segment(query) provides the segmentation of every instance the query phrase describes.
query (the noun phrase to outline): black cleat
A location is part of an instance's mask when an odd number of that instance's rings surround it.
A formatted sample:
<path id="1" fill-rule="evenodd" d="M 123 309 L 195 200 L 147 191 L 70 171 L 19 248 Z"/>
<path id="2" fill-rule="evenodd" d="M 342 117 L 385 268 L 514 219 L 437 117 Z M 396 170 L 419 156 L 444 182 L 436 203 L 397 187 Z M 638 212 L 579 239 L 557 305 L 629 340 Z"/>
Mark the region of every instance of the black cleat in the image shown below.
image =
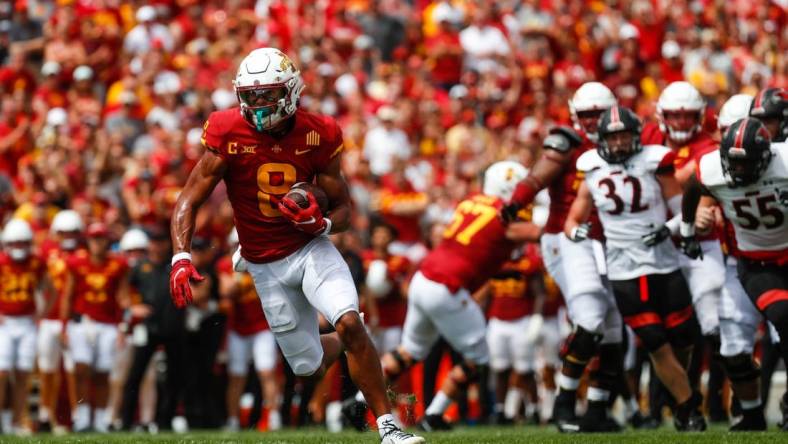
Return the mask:
<path id="1" fill-rule="evenodd" d="M 682 404 L 676 406 L 674 413 L 674 425 L 677 431 L 705 431 L 707 427 L 706 421 L 701 412 L 700 407 L 702 403 L 702 395 L 698 392 L 693 392 L 690 398 Z"/>
<path id="2" fill-rule="evenodd" d="M 661 422 L 656 418 L 649 416 L 645 416 L 640 412 L 635 412 L 628 420 L 628 422 L 632 428 L 636 429 L 645 430 L 651 430 L 659 428 L 661 426 Z"/>
<path id="3" fill-rule="evenodd" d="M 554 404 L 552 421 L 561 433 L 574 433 L 579 432 L 579 427 L 576 414 L 575 413 L 576 392 L 570 392 L 561 390 L 556 398 Z"/>
<path id="4" fill-rule="evenodd" d="M 341 410 L 345 421 L 359 432 L 363 432 L 368 430 L 368 424 L 366 420 L 367 404 L 356 400 L 352 398 L 343 401 Z"/>
<path id="5" fill-rule="evenodd" d="M 730 427 L 729 431 L 733 432 L 746 431 L 767 431 L 767 425 L 763 411 L 760 407 L 752 410 L 743 410 L 744 413 L 741 419 Z"/>
<path id="6" fill-rule="evenodd" d="M 512 418 L 508 418 L 503 412 L 496 412 L 492 419 L 492 423 L 495 425 L 502 426 L 510 426 L 514 424 L 514 422 Z"/>
<path id="7" fill-rule="evenodd" d="M 419 428 L 424 431 L 428 432 L 443 431 L 448 431 L 452 430 L 452 425 L 445 420 L 442 415 L 425 415 L 419 423 Z"/>
<path id="8" fill-rule="evenodd" d="M 621 432 L 622 426 L 609 416 L 607 408 L 607 402 L 597 402 L 591 401 L 586 412 L 578 422 L 579 432 L 586 433 L 610 433 Z"/>

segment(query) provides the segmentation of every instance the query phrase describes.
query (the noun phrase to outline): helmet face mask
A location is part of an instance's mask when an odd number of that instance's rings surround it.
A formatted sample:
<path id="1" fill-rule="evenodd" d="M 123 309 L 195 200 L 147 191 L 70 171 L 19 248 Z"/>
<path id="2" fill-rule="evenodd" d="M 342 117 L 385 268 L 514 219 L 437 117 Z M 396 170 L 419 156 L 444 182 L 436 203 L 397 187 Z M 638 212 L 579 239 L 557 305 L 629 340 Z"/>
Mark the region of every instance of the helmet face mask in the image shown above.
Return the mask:
<path id="1" fill-rule="evenodd" d="M 15 241 L 13 242 L 9 242 L 5 244 L 5 248 L 7 249 L 8 253 L 12 260 L 19 262 L 26 260 L 29 256 L 32 249 L 32 242 L 28 241 Z"/>
<path id="2" fill-rule="evenodd" d="M 657 103 L 657 117 L 662 131 L 666 133 L 671 141 L 678 143 L 686 143 L 701 130 L 704 118 L 704 112 L 706 105 L 705 101 L 697 89 L 687 82 L 679 81 L 669 84 L 661 94 Z"/>
<path id="3" fill-rule="evenodd" d="M 755 119 L 747 118 L 735 122 L 726 132 L 721 142 L 720 149 L 720 158 L 723 171 L 729 183 L 735 186 L 746 186 L 756 182 L 768 167 L 772 157 L 769 134 L 763 124 Z"/>

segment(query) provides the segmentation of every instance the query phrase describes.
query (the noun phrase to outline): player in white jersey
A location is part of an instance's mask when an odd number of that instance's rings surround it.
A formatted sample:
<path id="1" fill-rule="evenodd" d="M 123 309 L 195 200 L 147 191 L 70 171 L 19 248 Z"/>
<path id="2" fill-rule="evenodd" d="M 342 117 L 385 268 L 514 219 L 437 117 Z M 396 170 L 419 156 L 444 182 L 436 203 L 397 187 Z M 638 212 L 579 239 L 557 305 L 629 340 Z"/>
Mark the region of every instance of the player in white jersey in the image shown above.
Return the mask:
<path id="1" fill-rule="evenodd" d="M 697 217 L 696 224 L 699 229 L 710 230 L 719 215 L 711 208 L 718 203 L 726 220 L 730 222 L 733 232 L 732 253 L 737 257 L 739 278 L 747 294 L 760 312 L 772 323 L 781 337 L 788 337 L 788 221 L 788 143 L 770 143 L 770 133 L 757 119 L 747 118 L 735 122 L 727 131 L 722 140 L 720 150 L 706 154 L 700 160 L 696 178 L 692 178 L 684 195 L 683 214 L 691 220 Z M 762 407 L 752 385 L 736 384 L 734 388 L 740 398 L 758 402 L 750 403 L 744 411 L 744 421 L 755 424 L 762 419 Z M 758 370 L 752 360 L 742 358 L 728 364 L 728 373 L 737 372 L 744 377 L 754 378 Z M 788 430 L 788 393 L 785 393 L 780 404 L 783 415 L 782 430 Z M 788 341 L 782 341 L 779 347 L 784 360 L 788 357 Z"/>
<path id="2" fill-rule="evenodd" d="M 679 252 L 671 242 L 661 242 L 651 246 L 644 244 L 642 238 L 666 222 L 668 206 L 675 213 L 680 212 L 680 187 L 674 176 L 674 154 L 669 148 L 657 145 L 642 147 L 640 143 L 641 123 L 632 110 L 615 105 L 603 114 L 599 123 L 599 145 L 597 150 L 585 152 L 577 161 L 577 169 L 585 175 L 565 225 L 565 234 L 573 241 L 584 239 L 589 229 L 586 221 L 593 207 L 597 208 L 605 237 L 608 272 L 617 305 L 626 324 L 632 328 L 650 354 L 651 360 L 657 375 L 676 400 L 673 423 L 680 431 L 705 430 L 705 421 L 699 409 L 702 401 L 700 393 L 694 392 L 684 367 L 688 362 L 694 340 L 700 331 L 693 309 L 688 286 L 679 269 Z M 699 250 L 698 242 L 688 233 L 685 240 Z"/>

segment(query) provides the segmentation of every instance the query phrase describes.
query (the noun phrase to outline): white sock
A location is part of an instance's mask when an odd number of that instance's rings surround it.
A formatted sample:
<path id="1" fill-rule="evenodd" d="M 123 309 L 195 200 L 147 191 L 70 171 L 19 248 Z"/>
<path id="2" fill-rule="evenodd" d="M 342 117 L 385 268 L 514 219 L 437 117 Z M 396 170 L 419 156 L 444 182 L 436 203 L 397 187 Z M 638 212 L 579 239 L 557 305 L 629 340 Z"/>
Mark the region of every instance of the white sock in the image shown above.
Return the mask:
<path id="1" fill-rule="evenodd" d="M 73 422 L 73 426 L 74 430 L 78 431 L 83 430 L 89 428 L 91 419 L 90 414 L 90 409 L 88 405 L 83 403 L 78 405 L 72 413 Z"/>
<path id="2" fill-rule="evenodd" d="M 274 408 L 268 410 L 268 426 L 269 430 L 280 430 L 282 427 L 282 422 L 280 413 L 278 409 Z"/>
<path id="3" fill-rule="evenodd" d="M 425 412 L 426 415 L 442 415 L 450 405 L 452 401 L 443 391 L 439 391 L 434 397 L 432 401 L 428 407 Z"/>
<path id="4" fill-rule="evenodd" d="M 516 417 L 521 403 L 522 403 L 522 395 L 519 389 L 514 388 L 510 388 L 507 392 L 505 399 L 503 412 L 506 418 L 512 418 Z"/>
<path id="5" fill-rule="evenodd" d="M 44 406 L 40 406 L 38 412 L 39 421 L 45 423 L 45 422 L 49 422 L 50 418 L 49 412 L 48 408 Z"/>
<path id="6" fill-rule="evenodd" d="M 393 415 L 389 414 L 384 414 L 377 418 L 376 421 L 379 433 L 382 438 L 388 432 L 393 428 L 397 427 L 394 419 Z"/>
<path id="7" fill-rule="evenodd" d="M 363 394 L 360 390 L 356 393 L 355 398 L 356 401 L 366 403 L 366 402 L 365 398 Z"/>
<path id="8" fill-rule="evenodd" d="M 237 416 L 231 416 L 229 417 L 228 417 L 226 422 L 226 426 L 231 427 L 238 427 L 239 425 L 239 420 Z"/>
<path id="9" fill-rule="evenodd" d="M 634 396 L 625 402 L 624 401 L 625 416 L 628 418 L 635 414 L 635 413 L 639 412 L 639 406 Z"/>
<path id="10" fill-rule="evenodd" d="M 747 410 L 754 409 L 760 406 L 762 402 L 760 397 L 759 397 L 754 400 L 746 400 L 740 399 L 740 403 L 743 410 Z"/>
<path id="11" fill-rule="evenodd" d="M 105 408 L 99 409 L 94 409 L 94 423 L 96 431 L 101 432 L 109 432 L 109 409 Z"/>
<path id="12" fill-rule="evenodd" d="M 2 410 L 2 413 L 0 413 L 0 424 L 2 424 L 2 428 L 4 431 L 8 431 L 12 430 L 13 420 L 13 414 L 11 410 Z"/>

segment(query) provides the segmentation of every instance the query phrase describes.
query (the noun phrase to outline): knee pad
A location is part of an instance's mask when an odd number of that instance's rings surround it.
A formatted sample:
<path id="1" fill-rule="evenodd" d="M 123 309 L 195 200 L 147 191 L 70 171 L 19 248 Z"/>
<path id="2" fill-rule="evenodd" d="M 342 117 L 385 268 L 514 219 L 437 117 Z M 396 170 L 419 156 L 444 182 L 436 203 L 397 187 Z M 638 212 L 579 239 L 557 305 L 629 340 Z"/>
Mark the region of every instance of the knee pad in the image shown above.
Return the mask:
<path id="1" fill-rule="evenodd" d="M 601 334 L 592 333 L 581 326 L 577 326 L 575 330 L 569 337 L 565 343 L 562 353 L 562 357 L 573 364 L 586 365 L 590 359 L 596 355 L 598 350 L 599 344 L 602 338 Z"/>
<path id="2" fill-rule="evenodd" d="M 730 357 L 726 357 L 722 360 L 726 373 L 732 382 L 745 382 L 757 379 L 760 375 L 760 369 L 750 354 L 741 354 Z"/>

